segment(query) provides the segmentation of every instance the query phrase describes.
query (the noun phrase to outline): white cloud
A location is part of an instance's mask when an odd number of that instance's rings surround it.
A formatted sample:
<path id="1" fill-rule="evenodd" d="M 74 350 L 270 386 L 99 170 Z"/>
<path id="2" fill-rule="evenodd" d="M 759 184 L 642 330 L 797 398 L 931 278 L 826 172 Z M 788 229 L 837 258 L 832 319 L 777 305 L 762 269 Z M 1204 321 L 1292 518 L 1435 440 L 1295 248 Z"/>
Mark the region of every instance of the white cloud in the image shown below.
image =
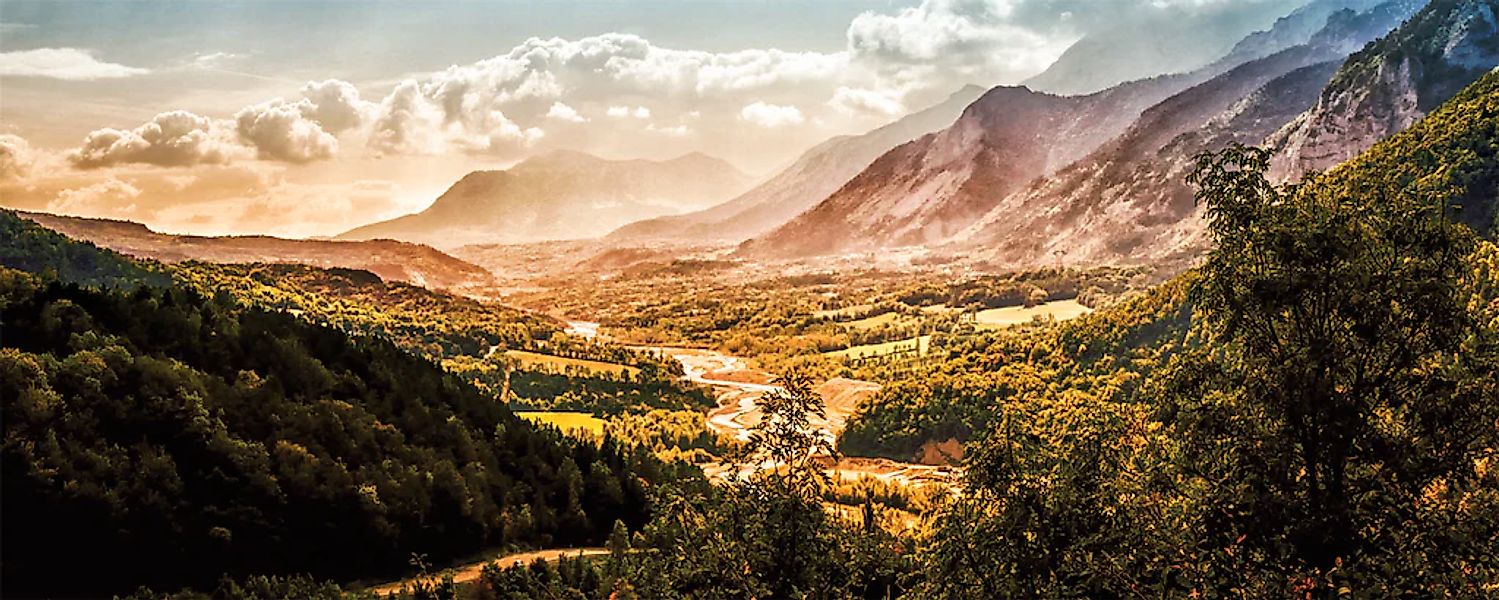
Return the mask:
<path id="1" fill-rule="evenodd" d="M 743 120 L 761 127 L 774 128 L 801 124 L 806 120 L 800 110 L 793 106 L 778 105 L 757 101 L 742 108 L 739 116 Z"/>
<path id="2" fill-rule="evenodd" d="M 194 55 L 190 62 L 192 66 L 203 69 L 212 69 L 219 68 L 228 63 L 244 58 L 244 55 L 234 53 L 222 52 L 211 52 L 209 53 L 201 53 Z"/>
<path id="3" fill-rule="evenodd" d="M 368 121 L 378 108 L 374 104 L 360 99 L 357 90 L 345 81 L 308 82 L 301 90 L 302 98 L 292 103 L 280 98 L 243 108 L 229 120 L 223 121 L 181 110 L 159 114 L 149 122 L 131 130 L 104 128 L 90 132 L 80 147 L 69 154 L 68 159 L 75 167 L 87 169 L 130 163 L 141 163 L 167 167 L 183 167 L 201 164 L 222 164 L 252 152 L 260 159 L 302 163 L 334 157 L 338 149 L 337 133 L 357 127 Z"/>
<path id="4" fill-rule="evenodd" d="M 142 191 L 135 186 L 118 178 L 111 177 L 102 181 L 83 187 L 64 190 L 51 202 L 47 206 L 47 211 L 58 214 L 82 216 L 107 215 L 118 217 L 133 216 L 140 212 L 137 201 Z"/>
<path id="5" fill-rule="evenodd" d="M 278 99 L 273 101 L 245 108 L 235 115 L 235 128 L 241 142 L 255 149 L 259 158 L 298 163 L 330 158 L 337 152 L 338 142 L 333 135 L 323 130 L 318 123 L 306 117 L 299 103 L 289 103 Z"/>
<path id="6" fill-rule="evenodd" d="M 304 100 L 299 104 L 299 109 L 305 117 L 317 123 L 326 131 L 336 134 L 359 126 L 370 120 L 378 107 L 373 103 L 362 100 L 358 91 L 351 83 L 331 79 L 319 82 L 309 82 L 300 90 Z"/>
<path id="7" fill-rule="evenodd" d="M 606 113 L 609 117 L 618 118 L 623 118 L 648 119 L 651 115 L 651 110 L 643 106 L 632 107 L 615 105 L 608 108 Z"/>
<path id="8" fill-rule="evenodd" d="M 0 182 L 12 181 L 24 178 L 29 174 L 36 159 L 35 154 L 30 145 L 24 138 L 10 134 L 0 134 Z"/>
<path id="9" fill-rule="evenodd" d="M 85 139 L 81 147 L 69 154 L 68 160 L 78 168 L 94 168 L 126 163 L 142 163 L 160 166 L 185 166 L 228 162 L 239 150 L 224 130 L 210 119 L 187 111 L 178 110 L 159 114 L 150 121 L 132 130 L 106 128 L 93 131 Z"/>
<path id="10" fill-rule="evenodd" d="M 405 80 L 381 104 L 370 140 L 371 146 L 382 152 L 421 154 L 437 154 L 449 150 L 480 154 L 512 155 L 532 146 L 546 134 L 537 127 L 522 127 L 511 120 L 496 106 L 467 106 L 451 81 L 435 87 L 426 87 L 413 80 Z"/>
<path id="11" fill-rule="evenodd" d="M 582 116 L 572 107 L 559 101 L 553 103 L 546 114 L 546 118 L 557 120 L 576 123 L 583 123 L 589 120 Z"/>
<path id="12" fill-rule="evenodd" d="M 32 50 L 14 51 L 0 53 L 0 76 L 40 77 L 74 81 L 84 81 L 127 77 L 149 73 L 148 69 L 134 67 L 101 61 L 93 57 L 89 51 L 75 48 L 41 48 Z"/>
<path id="13" fill-rule="evenodd" d="M 905 109 L 900 100 L 897 93 L 887 90 L 877 90 L 840 86 L 834 93 L 828 104 L 840 112 L 853 115 L 866 114 L 888 117 L 903 113 Z"/>

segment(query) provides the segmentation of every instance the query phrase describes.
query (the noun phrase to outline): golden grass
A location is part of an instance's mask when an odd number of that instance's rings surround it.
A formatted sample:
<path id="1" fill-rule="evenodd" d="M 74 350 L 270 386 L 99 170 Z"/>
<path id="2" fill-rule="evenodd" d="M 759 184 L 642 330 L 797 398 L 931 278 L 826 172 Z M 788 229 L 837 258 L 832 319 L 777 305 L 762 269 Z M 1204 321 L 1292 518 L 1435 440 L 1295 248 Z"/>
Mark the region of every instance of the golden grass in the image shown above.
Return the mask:
<path id="1" fill-rule="evenodd" d="M 1092 309 L 1079 304 L 1074 300 L 1064 300 L 1051 302 L 1028 308 L 1019 306 L 983 310 L 976 313 L 976 324 L 979 329 L 996 329 L 1029 323 L 1038 318 L 1049 318 L 1059 322 L 1071 319 L 1092 312 Z"/>
<path id="2" fill-rule="evenodd" d="M 870 344 L 854 346 L 847 349 L 823 353 L 824 356 L 837 359 L 881 356 L 903 351 L 909 351 L 913 348 L 917 348 L 919 354 L 926 354 L 931 336 L 925 335 L 915 338 L 910 338 L 877 344 Z"/>
<path id="3" fill-rule="evenodd" d="M 596 436 L 603 436 L 606 425 L 606 421 L 594 417 L 591 413 L 579 412 L 551 411 L 516 411 L 516 415 L 531 422 L 554 426 L 566 433 L 573 433 L 579 431 L 583 431 Z"/>

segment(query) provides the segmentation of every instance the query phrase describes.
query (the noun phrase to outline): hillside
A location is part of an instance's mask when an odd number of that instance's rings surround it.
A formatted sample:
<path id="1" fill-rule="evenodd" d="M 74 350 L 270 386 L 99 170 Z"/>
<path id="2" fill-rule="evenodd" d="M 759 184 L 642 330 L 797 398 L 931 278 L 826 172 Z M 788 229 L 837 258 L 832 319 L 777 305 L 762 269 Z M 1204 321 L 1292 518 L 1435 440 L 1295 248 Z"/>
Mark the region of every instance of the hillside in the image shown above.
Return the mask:
<path id="1" fill-rule="evenodd" d="M 1271 137 L 1267 144 L 1277 152 L 1271 175 L 1283 180 L 1295 180 L 1311 170 L 1325 170 L 1362 152 L 1384 137 L 1402 130 L 1481 75 L 1499 64 L 1499 0 L 1435 0 L 1406 26 L 1351 57 L 1321 95 L 1316 104 Z"/>
<path id="2" fill-rule="evenodd" d="M 1023 265 L 1065 260 L 1088 264 L 1167 262 L 1178 268 L 1205 247 L 1192 189 L 1183 181 L 1199 153 L 1234 143 L 1256 145 L 1313 104 L 1345 56 L 1401 24 L 1409 7 L 1402 2 L 1388 2 L 1359 15 L 1346 10 L 1335 14 L 1310 43 L 1252 61 L 1150 108 L 1127 132 L 1054 177 L 1039 181 L 1001 200 L 971 227 L 953 238 L 948 252 L 974 252 L 1000 264 Z"/>
<path id="3" fill-rule="evenodd" d="M 3 569 L 7 595 L 107 597 L 145 584 L 171 590 L 189 584 L 210 588 L 221 575 L 311 573 L 319 577 L 348 578 L 403 569 L 414 551 L 442 560 L 502 544 L 599 543 L 617 518 L 643 524 L 648 509 L 642 477 L 657 478 L 657 464 L 538 430 L 472 386 L 379 338 L 359 337 L 301 321 L 290 314 L 242 305 L 227 293 L 208 297 L 182 285 L 121 291 L 67 285 L 0 267 L 0 374 L 5 440 L 1 448 L 6 512 L 28 517 L 6 520 Z M 88 566 L 88 577 L 76 577 L 79 546 L 111 558 Z M 106 250 L 75 243 L 69 257 L 96 252 L 96 264 L 123 259 Z M 45 255 L 31 266 L 48 273 L 63 271 Z"/>
<path id="4" fill-rule="evenodd" d="M 514 243 L 598 237 L 626 223 L 704 208 L 733 197 L 751 183 L 751 178 L 721 160 L 696 153 L 665 161 L 635 160 L 608 160 L 576 152 L 557 151 L 528 159 L 505 171 L 476 171 L 461 178 L 422 212 L 353 229 L 336 237 L 341 240 L 395 239 L 447 249 L 469 244 Z"/>
<path id="5" fill-rule="evenodd" d="M 75 239 L 84 240 L 129 256 L 155 260 L 170 264 L 188 261 L 223 263 L 292 263 L 324 268 L 339 268 L 369 271 L 388 281 L 398 281 L 431 288 L 457 290 L 483 288 L 494 282 L 486 270 L 423 245 L 386 240 L 358 241 L 297 240 L 262 236 L 237 236 L 215 237 L 161 234 L 135 222 L 65 216 L 42 213 L 19 213 L 23 217 Z"/>
<path id="6" fill-rule="evenodd" d="M 605 243 L 618 244 L 668 241 L 690 243 L 738 243 L 781 225 L 815 205 L 892 148 L 949 125 L 985 90 L 976 86 L 968 86 L 954 93 L 945 101 L 864 134 L 833 138 L 808 150 L 788 167 L 754 188 L 727 202 L 699 211 L 636 222 L 617 229 L 605 238 Z"/>

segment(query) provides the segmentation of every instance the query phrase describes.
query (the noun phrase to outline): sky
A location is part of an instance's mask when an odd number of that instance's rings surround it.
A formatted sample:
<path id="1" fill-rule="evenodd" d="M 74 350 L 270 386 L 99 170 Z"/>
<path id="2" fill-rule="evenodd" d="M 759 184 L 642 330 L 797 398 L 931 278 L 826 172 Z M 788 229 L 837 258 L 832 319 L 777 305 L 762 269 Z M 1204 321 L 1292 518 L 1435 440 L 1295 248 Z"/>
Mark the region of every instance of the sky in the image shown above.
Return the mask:
<path id="1" fill-rule="evenodd" d="M 467 171 L 502 168 L 541 152 L 570 148 L 610 158 L 663 159 L 701 150 L 755 175 L 767 175 L 809 147 L 835 135 L 860 133 L 940 101 L 965 84 L 1014 85 L 1045 69 L 1085 34 L 1152 35 L 1148 23 L 1233 20 L 1227 31 L 1263 29 L 1296 0 L 865 0 L 353 1 L 5 1 L 0 4 L 0 206 L 133 220 L 170 233 L 329 236 L 361 224 L 420 210 Z M 1236 40 L 1215 40 L 1224 50 Z"/>

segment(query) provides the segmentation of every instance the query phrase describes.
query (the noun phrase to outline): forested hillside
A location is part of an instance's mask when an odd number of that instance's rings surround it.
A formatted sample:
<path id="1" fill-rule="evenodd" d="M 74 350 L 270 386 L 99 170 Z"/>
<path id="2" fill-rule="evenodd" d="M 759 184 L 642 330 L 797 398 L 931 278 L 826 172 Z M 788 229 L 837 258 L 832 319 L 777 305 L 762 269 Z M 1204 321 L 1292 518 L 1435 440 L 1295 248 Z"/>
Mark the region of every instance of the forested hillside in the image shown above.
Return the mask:
<path id="1" fill-rule="evenodd" d="M 0 394 L 4 401 L 4 502 L 8 516 L 3 537 L 6 593 L 105 596 L 144 584 L 164 589 L 210 585 L 222 574 L 305 572 L 323 578 L 346 579 L 401 571 L 415 552 L 438 561 L 493 546 L 599 543 L 618 519 L 638 527 L 649 514 L 644 482 L 664 478 L 663 467 L 646 454 L 566 439 L 517 420 L 498 400 L 381 338 L 357 337 L 280 312 L 243 305 L 227 294 L 208 296 L 181 285 L 125 290 L 89 288 L 56 279 L 58 256 L 72 264 L 130 264 L 110 253 L 27 230 L 55 251 L 29 264 L 48 275 L 0 270 Z M 89 577 L 76 577 L 82 555 L 109 557 L 89 565 Z"/>

